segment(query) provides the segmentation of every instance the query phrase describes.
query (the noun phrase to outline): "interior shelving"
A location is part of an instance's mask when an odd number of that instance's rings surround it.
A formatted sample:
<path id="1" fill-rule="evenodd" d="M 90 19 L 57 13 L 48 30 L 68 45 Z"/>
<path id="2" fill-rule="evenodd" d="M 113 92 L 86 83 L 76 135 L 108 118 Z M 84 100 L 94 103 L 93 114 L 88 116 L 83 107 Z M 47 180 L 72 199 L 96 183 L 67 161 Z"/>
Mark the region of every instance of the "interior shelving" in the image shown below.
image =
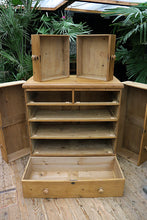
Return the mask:
<path id="1" fill-rule="evenodd" d="M 85 90 L 71 89 L 65 90 L 27 90 L 26 95 L 28 117 L 30 132 L 30 136 L 32 147 L 32 154 L 36 156 L 42 155 L 43 156 L 48 155 L 55 156 L 68 155 L 66 156 L 99 155 L 112 155 L 115 151 L 117 132 L 117 124 L 119 112 L 120 96 L 120 90 Z"/>

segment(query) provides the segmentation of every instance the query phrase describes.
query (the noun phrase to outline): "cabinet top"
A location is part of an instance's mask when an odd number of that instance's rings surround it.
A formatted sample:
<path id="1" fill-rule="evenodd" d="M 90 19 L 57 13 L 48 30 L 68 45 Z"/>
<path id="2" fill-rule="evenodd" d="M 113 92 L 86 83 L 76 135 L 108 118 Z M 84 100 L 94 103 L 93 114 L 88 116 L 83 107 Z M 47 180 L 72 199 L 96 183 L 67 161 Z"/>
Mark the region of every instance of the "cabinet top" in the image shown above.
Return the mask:
<path id="1" fill-rule="evenodd" d="M 23 84 L 23 88 L 28 89 L 72 89 L 76 88 L 87 89 L 114 89 L 120 89 L 124 87 L 123 83 L 122 83 L 115 77 L 113 77 L 113 80 L 109 81 L 104 81 L 89 79 L 81 78 L 71 75 L 73 76 L 68 77 L 68 78 L 52 80 L 43 82 L 38 82 L 33 80 L 33 77 L 32 77 L 27 81 Z"/>

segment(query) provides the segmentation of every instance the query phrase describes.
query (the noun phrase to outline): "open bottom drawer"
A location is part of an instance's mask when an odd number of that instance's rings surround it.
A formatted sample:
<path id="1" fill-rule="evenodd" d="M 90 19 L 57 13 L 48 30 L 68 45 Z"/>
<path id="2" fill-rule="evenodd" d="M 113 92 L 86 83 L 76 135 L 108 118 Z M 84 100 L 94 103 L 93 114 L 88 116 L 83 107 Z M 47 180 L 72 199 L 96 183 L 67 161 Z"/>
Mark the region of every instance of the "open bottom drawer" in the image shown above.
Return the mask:
<path id="1" fill-rule="evenodd" d="M 55 198 L 78 197 L 93 197 L 122 196 L 123 194 L 124 184 L 125 180 L 116 157 L 114 156 L 106 156 L 104 157 L 30 157 L 24 173 L 22 179 L 23 193 L 24 197 Z"/>

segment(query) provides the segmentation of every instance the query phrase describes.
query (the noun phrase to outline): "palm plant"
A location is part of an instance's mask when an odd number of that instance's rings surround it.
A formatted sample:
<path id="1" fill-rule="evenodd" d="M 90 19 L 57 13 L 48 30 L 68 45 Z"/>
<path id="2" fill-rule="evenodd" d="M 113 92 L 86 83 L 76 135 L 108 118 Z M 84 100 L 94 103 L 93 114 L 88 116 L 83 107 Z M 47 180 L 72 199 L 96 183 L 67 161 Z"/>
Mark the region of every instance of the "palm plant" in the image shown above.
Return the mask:
<path id="1" fill-rule="evenodd" d="M 18 80 L 23 79 L 27 79 L 32 73 L 32 65 L 30 51 L 30 32 L 32 32 L 31 27 L 33 26 L 32 23 L 34 23 L 38 12 L 37 12 L 36 8 L 38 1 L 31 10 L 32 0 L 22 0 L 22 5 L 17 8 L 15 6 L 12 2 L 8 2 L 6 8 L 4 4 L 0 6 L 0 48 L 1 46 L 0 53 L 0 60 L 1 58 L 0 67 L 0 82 L 7 81 Z"/>
<path id="2" fill-rule="evenodd" d="M 118 36 L 116 55 L 116 60 L 121 62 L 126 65 L 126 73 L 128 77 L 128 79 L 135 81 L 146 83 L 147 83 L 147 3 L 143 3 L 145 4 L 139 4 L 138 6 L 134 7 L 130 7 L 111 9 L 106 11 L 103 15 L 104 17 L 107 16 L 116 16 L 112 23 L 114 33 L 116 33 L 119 37 Z"/>
<path id="3" fill-rule="evenodd" d="M 41 21 L 41 25 L 37 31 L 37 33 L 44 34 L 54 34 L 69 35 L 70 37 L 70 41 L 75 41 L 77 35 L 82 34 L 89 34 L 90 32 L 90 28 L 84 23 L 80 22 L 79 24 L 75 24 L 73 21 L 72 17 L 64 16 L 62 15 L 61 19 L 58 15 L 50 15 L 50 17 L 47 13 L 47 15 L 43 15 L 40 20 Z"/>
<path id="4" fill-rule="evenodd" d="M 60 16 L 56 14 L 46 14 L 47 15 L 43 14 L 40 20 L 41 24 L 37 31 L 38 34 L 54 34 L 65 35 L 69 35 L 70 37 L 70 62 L 73 67 L 73 69 L 75 69 L 76 55 L 76 46 L 75 42 L 76 40 L 76 36 L 82 34 L 88 34 L 92 31 L 90 29 L 86 24 L 86 23 L 81 22 L 77 24 L 75 24 L 72 18 L 72 17 L 67 16 L 62 14 L 61 18 Z"/>

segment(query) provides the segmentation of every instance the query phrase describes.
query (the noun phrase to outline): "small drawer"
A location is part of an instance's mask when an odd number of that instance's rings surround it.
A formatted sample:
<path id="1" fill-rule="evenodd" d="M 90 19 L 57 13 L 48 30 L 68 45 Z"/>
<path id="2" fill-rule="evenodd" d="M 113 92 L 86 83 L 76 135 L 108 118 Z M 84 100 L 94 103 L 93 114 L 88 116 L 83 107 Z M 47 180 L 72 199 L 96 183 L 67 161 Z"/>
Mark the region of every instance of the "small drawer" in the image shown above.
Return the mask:
<path id="1" fill-rule="evenodd" d="M 85 78 L 90 79 L 95 79 L 99 80 L 108 81 L 113 79 L 114 66 L 115 56 L 115 46 L 116 36 L 111 34 L 91 34 L 89 35 L 78 35 L 77 38 L 77 77 Z"/>
<path id="2" fill-rule="evenodd" d="M 32 55 L 33 73 L 33 77 L 34 81 L 38 81 L 39 82 L 69 77 L 69 36 L 67 35 L 60 35 L 34 34 L 36 35 L 31 35 L 32 49 Z"/>
<path id="3" fill-rule="evenodd" d="M 104 157 L 31 157 L 29 160 L 22 178 L 22 182 L 23 192 L 24 197 L 29 198 L 35 197 L 38 198 L 57 198 L 80 197 L 103 197 L 122 196 L 123 194 L 125 180 L 122 172 L 116 157 L 114 156 L 106 156 Z"/>

